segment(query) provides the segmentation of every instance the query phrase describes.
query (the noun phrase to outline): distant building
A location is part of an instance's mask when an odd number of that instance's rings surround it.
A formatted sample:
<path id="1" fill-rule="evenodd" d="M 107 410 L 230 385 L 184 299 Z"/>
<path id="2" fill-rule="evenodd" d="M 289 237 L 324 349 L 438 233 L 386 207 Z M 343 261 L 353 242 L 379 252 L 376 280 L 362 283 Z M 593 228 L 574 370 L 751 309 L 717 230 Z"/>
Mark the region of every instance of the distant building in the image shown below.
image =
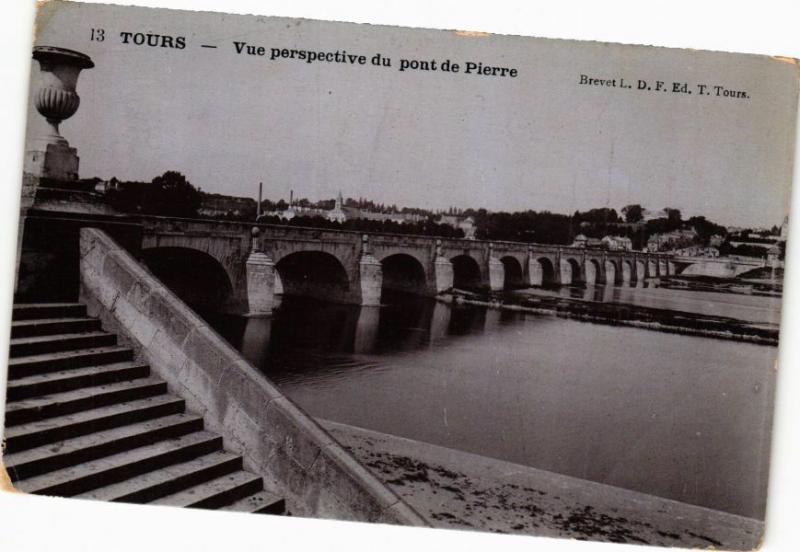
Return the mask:
<path id="1" fill-rule="evenodd" d="M 720 255 L 719 249 L 714 247 L 692 246 L 674 250 L 673 253 L 680 256 L 718 258 Z"/>
<path id="2" fill-rule="evenodd" d="M 668 241 L 658 234 L 653 234 L 655 235 L 650 236 L 647 242 L 646 249 L 650 252 L 654 252 L 661 251 L 667 248 L 668 244 Z"/>
<path id="3" fill-rule="evenodd" d="M 327 217 L 329 221 L 342 223 L 347 220 L 347 216 L 343 210 L 343 200 L 342 196 L 341 191 L 338 192 L 334 208 L 330 211 L 327 212 Z"/>
<path id="4" fill-rule="evenodd" d="M 360 209 L 353 207 L 344 207 L 343 209 L 348 219 L 360 219 L 382 221 L 390 221 L 402 224 L 419 222 L 425 220 L 425 216 L 414 213 L 384 213 Z"/>
<path id="5" fill-rule="evenodd" d="M 475 235 L 477 228 L 474 221 L 473 217 L 467 217 L 458 223 L 458 228 L 462 230 L 466 239 L 475 239 Z"/>
<path id="6" fill-rule="evenodd" d="M 590 238 L 582 234 L 578 234 L 575 238 L 572 244 L 573 247 L 594 248 L 601 248 L 606 246 L 601 239 L 594 238 Z"/>
<path id="7" fill-rule="evenodd" d="M 475 234 L 477 229 L 473 217 L 463 217 L 455 215 L 446 215 L 442 214 L 435 222 L 442 224 L 448 225 L 454 228 L 462 230 L 466 239 L 475 239 Z"/>
<path id="8" fill-rule="evenodd" d="M 778 267 L 780 264 L 780 259 L 781 251 L 778 246 L 771 246 L 767 251 L 767 255 L 766 257 L 767 261 L 767 265 L 771 267 Z"/>
<path id="9" fill-rule="evenodd" d="M 588 238 L 583 234 L 578 234 L 574 239 L 572 245 L 574 247 L 586 247 Z"/>
<path id="10" fill-rule="evenodd" d="M 390 212 L 386 213 L 367 210 L 354 207 L 344 206 L 342 193 L 338 192 L 333 209 L 323 209 L 316 207 L 306 207 L 296 204 L 292 199 L 286 210 L 265 212 L 263 216 L 276 216 L 287 221 L 299 216 L 308 217 L 321 217 L 333 222 L 343 223 L 348 220 L 353 220 L 357 219 L 379 221 L 389 221 L 403 224 L 419 222 L 427 219 L 424 215 L 413 213 Z"/>
<path id="11" fill-rule="evenodd" d="M 620 251 L 629 251 L 633 249 L 632 241 L 630 238 L 622 236 L 604 236 L 601 240 L 603 246 L 609 250 Z"/>
<path id="12" fill-rule="evenodd" d="M 203 216 L 213 217 L 224 216 L 244 216 L 256 212 L 257 203 L 254 199 L 250 198 L 222 195 L 223 194 L 210 194 L 201 192 L 201 203 L 197 213 Z"/>
<path id="13" fill-rule="evenodd" d="M 670 232 L 659 234 L 654 234 L 649 237 L 647 244 L 647 250 L 653 252 L 678 249 L 687 247 L 695 243 L 698 238 L 698 234 L 693 227 L 688 229 L 677 229 Z"/>

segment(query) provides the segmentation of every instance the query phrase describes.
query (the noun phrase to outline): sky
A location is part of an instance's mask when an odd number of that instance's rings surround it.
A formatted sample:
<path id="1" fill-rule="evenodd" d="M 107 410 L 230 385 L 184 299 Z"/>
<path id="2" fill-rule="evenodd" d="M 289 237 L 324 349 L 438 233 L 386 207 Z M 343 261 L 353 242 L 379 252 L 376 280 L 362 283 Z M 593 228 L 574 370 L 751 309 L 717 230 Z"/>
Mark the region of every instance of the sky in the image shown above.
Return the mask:
<path id="1" fill-rule="evenodd" d="M 47 5 L 40 10 L 36 43 L 74 49 L 90 55 L 97 66 L 79 75 L 80 109 L 61 125 L 62 134 L 79 151 L 81 176 L 148 181 L 168 170 L 178 170 L 203 191 L 254 197 L 262 181 L 266 198 L 308 197 L 313 200 L 331 198 L 340 190 L 345 197 L 365 197 L 383 203 L 436 209 L 482 207 L 492 210 L 548 210 L 562 213 L 639 203 L 651 209 L 672 207 L 728 225 L 769 226 L 780 223 L 788 209 L 797 98 L 797 69 L 794 64 L 759 56 L 502 36 L 466 36 L 450 32 L 273 18 L 257 18 L 92 6 L 91 18 L 80 4 Z M 330 51 L 343 50 L 368 57 L 367 66 L 268 59 L 272 47 Z M 121 31 L 186 37 L 186 49 L 122 44 Z M 400 59 L 449 59 L 462 65 L 462 72 L 398 71 Z M 518 69 L 516 79 L 463 74 L 466 61 Z M 656 80 L 689 83 L 695 94 L 635 90 L 640 78 L 653 87 Z M 748 92 L 748 100 L 697 95 L 697 82 Z M 633 89 L 580 85 L 580 75 L 633 83 Z M 267 57 L 236 54 L 234 41 L 265 47 Z M 33 140 L 44 129 L 43 118 L 30 107 L 28 139 Z M 393 60 L 390 68 L 372 66 L 368 61 L 378 51 Z M 91 27 L 105 30 L 104 42 L 90 41 Z M 38 66 L 34 63 L 32 91 L 38 82 Z"/>

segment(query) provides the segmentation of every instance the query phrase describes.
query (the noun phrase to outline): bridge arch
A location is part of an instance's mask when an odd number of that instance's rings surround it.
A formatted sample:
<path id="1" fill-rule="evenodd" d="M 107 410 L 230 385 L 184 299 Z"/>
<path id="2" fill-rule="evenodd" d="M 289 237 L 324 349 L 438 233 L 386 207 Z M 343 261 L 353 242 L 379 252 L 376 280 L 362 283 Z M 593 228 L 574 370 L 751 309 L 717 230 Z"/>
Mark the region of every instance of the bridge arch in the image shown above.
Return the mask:
<path id="1" fill-rule="evenodd" d="M 634 267 L 633 263 L 629 260 L 623 260 L 621 263 L 621 267 L 620 284 L 629 284 L 633 281 L 634 277 Z"/>
<path id="2" fill-rule="evenodd" d="M 583 283 L 583 279 L 581 273 L 581 265 L 578 260 L 572 257 L 562 257 L 560 265 L 561 273 L 561 283 L 565 285 L 575 285 Z"/>
<path id="3" fill-rule="evenodd" d="M 450 259 L 453 267 L 453 287 L 461 289 L 477 289 L 483 287 L 483 283 L 480 266 L 474 258 L 466 254 L 461 254 Z"/>
<path id="4" fill-rule="evenodd" d="M 320 251 L 309 250 L 290 253 L 276 261 L 275 269 L 279 275 L 284 295 L 294 295 L 305 296 L 334 301 L 347 301 L 350 294 L 350 281 L 347 271 L 340 261 L 332 254 Z"/>
<path id="5" fill-rule="evenodd" d="M 529 263 L 531 272 L 530 279 L 531 285 L 536 286 L 551 286 L 556 284 L 556 273 L 553 262 L 548 257 L 540 257 Z"/>
<path id="6" fill-rule="evenodd" d="M 524 279 L 524 274 L 522 264 L 513 256 L 508 255 L 500 258 L 504 269 L 504 277 L 503 288 L 507 290 L 512 289 L 518 289 L 527 287 L 526 283 Z"/>
<path id="7" fill-rule="evenodd" d="M 140 259 L 159 280 L 189 306 L 199 309 L 217 311 L 224 310 L 233 299 L 234 291 L 233 284 L 225 267 L 214 257 L 209 254 L 193 248 L 167 246 L 142 249 Z"/>
<path id="8" fill-rule="evenodd" d="M 585 283 L 588 285 L 594 285 L 596 284 L 601 285 L 607 283 L 605 267 L 601 266 L 601 261 L 597 259 L 592 258 L 587 260 L 584 267 L 585 273 Z"/>
<path id="9" fill-rule="evenodd" d="M 618 275 L 618 270 L 616 265 L 613 261 L 607 260 L 604 263 L 605 281 L 608 285 L 614 285 L 618 283 L 617 279 Z"/>
<path id="10" fill-rule="evenodd" d="M 383 278 L 382 279 L 382 291 L 385 290 L 397 291 L 419 295 L 424 295 L 426 291 L 427 281 L 425 270 L 421 262 L 415 257 L 411 255 L 403 253 L 389 254 L 381 260 Z"/>

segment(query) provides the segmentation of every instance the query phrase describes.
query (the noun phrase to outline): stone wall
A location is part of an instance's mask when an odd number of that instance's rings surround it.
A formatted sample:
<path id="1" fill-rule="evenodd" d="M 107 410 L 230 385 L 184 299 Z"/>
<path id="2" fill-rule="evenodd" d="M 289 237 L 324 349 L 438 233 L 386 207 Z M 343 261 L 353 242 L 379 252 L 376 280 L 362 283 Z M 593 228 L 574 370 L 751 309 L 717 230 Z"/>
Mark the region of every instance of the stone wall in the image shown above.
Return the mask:
<path id="1" fill-rule="evenodd" d="M 100 229 L 83 227 L 80 232 L 80 262 L 81 298 L 88 306 L 90 314 L 101 317 L 107 329 L 119 332 L 159 376 L 166 380 L 171 390 L 186 399 L 189 410 L 203 415 L 207 428 L 223 435 L 226 447 L 244 456 L 246 468 L 265 477 L 265 483 L 283 494 L 290 510 L 297 515 L 427 526 L 427 522 L 360 464 L 311 418 L 296 406 L 126 251 Z"/>
<path id="2" fill-rule="evenodd" d="M 68 302 L 77 300 L 79 289 L 79 229 L 86 226 L 100 227 L 131 252 L 136 252 L 141 242 L 141 227 L 131 222 L 125 217 L 79 212 L 48 211 L 40 209 L 37 203 L 37 208 L 22 209 L 19 226 L 15 302 Z M 38 202 L 42 198 L 58 198 L 57 190 L 40 187 L 34 190 Z M 31 186 L 26 178 L 26 186 Z"/>

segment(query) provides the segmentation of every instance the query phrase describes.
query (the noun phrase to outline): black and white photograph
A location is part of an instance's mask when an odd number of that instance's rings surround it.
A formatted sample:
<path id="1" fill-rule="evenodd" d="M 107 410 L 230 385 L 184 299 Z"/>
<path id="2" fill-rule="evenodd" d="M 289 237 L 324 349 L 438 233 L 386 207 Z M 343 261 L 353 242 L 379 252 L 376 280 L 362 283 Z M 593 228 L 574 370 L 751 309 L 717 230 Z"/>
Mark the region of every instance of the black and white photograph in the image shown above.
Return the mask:
<path id="1" fill-rule="evenodd" d="M 798 66 L 794 58 L 596 42 L 51 0 L 38 5 L 32 46 L 23 169 L 15 185 L 20 199 L 17 233 L 7 370 L 0 370 L 4 408 L 2 476 L 9 491 L 81 500 L 277 516 L 682 548 L 757 550 L 765 538 L 781 325 L 797 126 Z"/>

